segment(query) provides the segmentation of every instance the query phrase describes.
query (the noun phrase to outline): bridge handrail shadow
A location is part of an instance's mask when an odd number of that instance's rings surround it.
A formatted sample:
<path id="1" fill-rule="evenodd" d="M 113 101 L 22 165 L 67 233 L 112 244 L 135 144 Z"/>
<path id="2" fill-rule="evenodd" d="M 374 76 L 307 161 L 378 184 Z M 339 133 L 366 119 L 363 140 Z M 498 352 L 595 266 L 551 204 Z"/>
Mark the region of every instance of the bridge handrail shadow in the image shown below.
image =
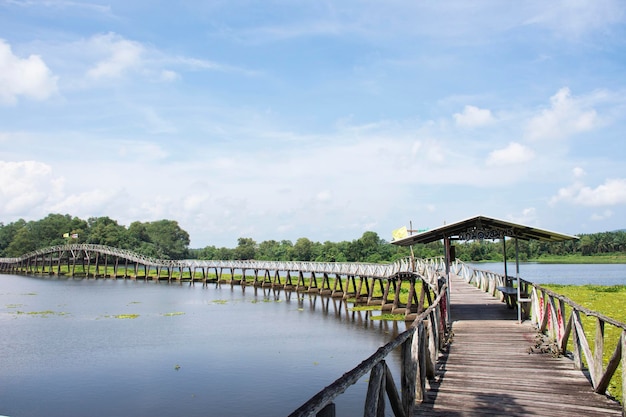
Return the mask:
<path id="1" fill-rule="evenodd" d="M 623 412 L 626 416 L 626 324 L 580 305 L 566 297 L 532 282 L 520 279 L 521 290 L 530 296 L 530 319 L 540 333 L 548 336 L 558 354 L 570 356 L 573 360 L 575 368 L 585 373 L 596 393 L 606 395 L 612 379 L 618 375 L 618 369 L 621 361 L 621 393 Z M 504 286 L 516 279 L 489 271 L 477 270 L 457 259 L 453 264 L 452 271 L 469 283 L 503 300 L 505 295 L 496 287 Z M 620 333 L 606 366 L 604 364 L 606 336 L 609 331 L 605 330 L 606 324 L 614 327 L 610 331 Z M 585 332 L 585 323 L 589 324 L 595 322 L 593 350 L 589 341 L 590 332 Z M 572 352 L 568 351 L 568 344 L 572 347 Z M 581 319 L 581 312 L 585 317 Z"/>
<path id="2" fill-rule="evenodd" d="M 416 399 L 421 402 L 426 394 L 426 378 L 433 378 L 439 350 L 445 341 L 446 315 L 442 308 L 446 301 L 446 287 L 445 283 L 439 290 L 430 306 L 418 315 L 407 330 L 400 334 L 393 340 L 380 348 L 372 355 L 315 395 L 291 414 L 290 417 L 316 416 L 321 417 L 335 417 L 334 399 L 340 395 L 367 373 L 371 371 L 366 396 L 364 416 L 384 415 L 385 401 L 386 394 L 395 417 L 409 417 Z M 401 346 L 401 385 L 399 393 L 385 359 L 392 351 Z"/>

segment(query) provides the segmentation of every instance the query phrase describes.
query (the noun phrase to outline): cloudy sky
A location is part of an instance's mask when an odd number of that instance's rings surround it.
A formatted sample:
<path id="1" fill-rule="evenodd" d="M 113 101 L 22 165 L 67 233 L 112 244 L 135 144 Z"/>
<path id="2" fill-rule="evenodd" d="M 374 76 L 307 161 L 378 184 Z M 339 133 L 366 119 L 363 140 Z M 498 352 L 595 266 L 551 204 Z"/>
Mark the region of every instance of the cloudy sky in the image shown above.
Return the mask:
<path id="1" fill-rule="evenodd" d="M 41 219 L 51 212 L 81 217 L 108 216 L 128 226 L 132 221 L 175 220 L 191 235 L 191 247 L 218 246 L 235 247 L 239 236 L 259 241 L 307 238 L 318 242 L 352 240 L 371 230 L 390 241 L 392 230 L 412 222 L 414 228 L 430 228 L 480 214 L 574 234 L 626 228 L 626 3 L 619 0 L 582 0 L 505 2 L 498 0 L 409 1 L 301 0 L 156 1 L 0 0 L 0 222 Z"/>

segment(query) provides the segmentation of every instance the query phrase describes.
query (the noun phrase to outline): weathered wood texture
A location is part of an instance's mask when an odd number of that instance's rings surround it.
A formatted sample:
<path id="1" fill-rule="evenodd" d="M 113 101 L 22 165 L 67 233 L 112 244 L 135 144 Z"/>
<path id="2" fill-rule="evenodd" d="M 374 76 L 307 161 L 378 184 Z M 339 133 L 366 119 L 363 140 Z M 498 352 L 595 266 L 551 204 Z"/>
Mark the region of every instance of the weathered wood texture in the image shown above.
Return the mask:
<path id="1" fill-rule="evenodd" d="M 466 283 L 455 275 L 451 279 L 452 341 L 447 352 L 439 360 L 435 379 L 429 382 L 424 402 L 416 405 L 412 416 L 526 416 L 530 415 L 553 416 L 622 416 L 621 405 L 595 392 L 583 373 L 575 368 L 573 361 L 567 358 L 556 358 L 550 353 L 528 353 L 532 350 L 537 352 L 538 334 L 528 321 L 518 325 L 516 311 L 506 308 L 504 304 L 487 293 Z"/>

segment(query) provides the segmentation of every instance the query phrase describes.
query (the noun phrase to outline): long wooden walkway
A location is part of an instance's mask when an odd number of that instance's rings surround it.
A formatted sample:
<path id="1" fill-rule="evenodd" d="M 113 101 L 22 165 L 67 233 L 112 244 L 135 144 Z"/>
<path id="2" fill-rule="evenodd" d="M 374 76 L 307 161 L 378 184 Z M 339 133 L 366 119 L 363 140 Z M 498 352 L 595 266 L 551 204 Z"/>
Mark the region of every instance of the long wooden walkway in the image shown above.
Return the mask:
<path id="1" fill-rule="evenodd" d="M 590 384 L 581 371 L 575 369 L 572 361 L 567 358 L 557 358 L 549 353 L 528 353 L 537 345 L 537 333 L 528 322 L 518 324 L 515 310 L 510 310 L 490 295 L 466 283 L 458 277 L 451 277 L 451 287 L 452 341 L 449 350 L 439 362 L 436 379 L 430 383 L 426 401 L 414 410 L 413 416 L 526 416 L 530 415 L 551 416 L 622 416 L 621 408 L 618 403 L 593 392 Z"/>

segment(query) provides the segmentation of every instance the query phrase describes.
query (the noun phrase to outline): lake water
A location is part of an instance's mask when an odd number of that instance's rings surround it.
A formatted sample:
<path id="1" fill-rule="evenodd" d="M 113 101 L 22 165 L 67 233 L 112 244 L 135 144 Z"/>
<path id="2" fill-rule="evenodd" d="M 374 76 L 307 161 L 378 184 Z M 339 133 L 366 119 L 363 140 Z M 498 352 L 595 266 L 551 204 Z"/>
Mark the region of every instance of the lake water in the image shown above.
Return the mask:
<path id="1" fill-rule="evenodd" d="M 528 262 L 526 263 L 520 263 L 520 277 L 528 281 L 540 284 L 551 284 L 584 285 L 590 284 L 597 285 L 626 285 L 626 264 L 544 264 Z M 500 263 L 467 263 L 471 266 L 476 269 L 493 271 L 504 275 L 504 265 L 501 261 Z M 508 276 L 515 276 L 515 261 L 508 263 Z"/>
<path id="2" fill-rule="evenodd" d="M 285 291 L 210 285 L 171 284 L 117 279 L 64 279 L 0 275 L 0 414 L 12 417 L 207 416 L 279 416 L 288 414 L 405 329 L 404 322 L 369 321 L 369 313 L 348 311 L 351 306 L 340 300 Z M 523 263 L 520 271 L 522 278 L 539 283 L 590 284 L 612 285 L 626 283 L 626 265 L 552 265 Z M 337 415 L 361 415 L 368 379 L 364 377 L 337 400 Z M 398 351 L 387 361 L 399 386 Z M 502 263 L 476 264 L 477 268 L 503 273 Z M 515 264 L 509 266 L 509 275 L 515 275 Z"/>
<path id="3" fill-rule="evenodd" d="M 279 416 L 288 414 L 405 329 L 405 323 L 372 321 L 365 312 L 350 312 L 346 303 L 339 300 L 290 292 L 228 286 L 173 284 L 125 280 L 40 278 L 0 274 L 0 414 L 12 417 L 133 416 Z M 337 400 L 338 415 L 361 414 L 368 381 L 366 376 Z M 399 382 L 398 352 L 388 362 Z M 133 318 L 119 318 L 129 314 Z"/>

